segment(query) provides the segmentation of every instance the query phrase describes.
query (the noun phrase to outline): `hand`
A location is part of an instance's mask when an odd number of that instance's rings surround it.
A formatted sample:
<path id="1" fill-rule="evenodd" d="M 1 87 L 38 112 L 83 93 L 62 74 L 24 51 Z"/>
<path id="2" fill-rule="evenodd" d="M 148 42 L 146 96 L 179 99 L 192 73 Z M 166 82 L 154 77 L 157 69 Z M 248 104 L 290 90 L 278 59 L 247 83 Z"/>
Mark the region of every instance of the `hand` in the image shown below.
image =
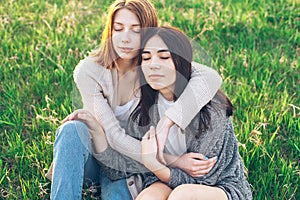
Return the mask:
<path id="1" fill-rule="evenodd" d="M 69 115 L 64 119 L 63 118 L 62 123 L 66 123 L 68 121 L 74 120 L 78 120 L 84 122 L 87 126 L 91 134 L 100 131 L 98 130 L 103 128 L 102 127 L 101 125 L 95 117 L 88 111 L 83 109 L 80 109 L 75 111 Z"/>
<path id="2" fill-rule="evenodd" d="M 103 152 L 107 147 L 108 146 L 106 138 L 104 132 L 101 125 L 95 117 L 88 111 L 86 110 L 80 109 L 78 110 L 77 110 L 72 113 L 63 120 L 62 123 L 66 123 L 68 121 L 73 120 L 77 120 L 81 121 L 86 124 L 87 128 L 88 127 L 91 138 L 93 139 L 94 147 L 95 152 L 98 153 Z"/>
<path id="3" fill-rule="evenodd" d="M 66 123 L 67 121 L 74 120 L 78 120 L 83 122 L 88 127 L 90 135 L 93 140 L 94 145 L 94 149 L 95 153 L 100 153 L 104 151 L 108 146 L 106 138 L 103 130 L 101 125 L 98 121 L 89 111 L 81 109 L 77 110 L 76 110 L 64 119 L 63 119 L 62 123 Z"/>
<path id="4" fill-rule="evenodd" d="M 181 169 L 193 177 L 200 177 L 209 173 L 212 168 L 215 164 L 217 160 L 217 157 L 208 158 L 203 155 L 199 153 L 195 153 L 191 152 L 192 153 L 188 153 L 184 154 L 180 157 L 173 163 L 172 162 L 172 166 L 176 166 L 176 167 Z"/>
<path id="5" fill-rule="evenodd" d="M 157 148 L 156 133 L 154 127 L 151 126 L 149 131 L 146 133 L 142 139 L 141 146 L 142 144 L 142 157 L 143 163 L 149 170 L 154 171 L 159 170 L 157 169 L 161 167 L 161 163 L 157 160 Z"/>
<path id="6" fill-rule="evenodd" d="M 158 154 L 157 153 L 158 158 L 161 163 L 166 164 L 165 157 L 164 159 L 163 153 L 164 149 L 168 136 L 170 128 L 170 127 L 175 123 L 168 118 L 169 117 L 164 116 L 163 119 L 162 117 L 158 123 L 156 128 L 157 132 L 156 139 L 157 137 Z"/>

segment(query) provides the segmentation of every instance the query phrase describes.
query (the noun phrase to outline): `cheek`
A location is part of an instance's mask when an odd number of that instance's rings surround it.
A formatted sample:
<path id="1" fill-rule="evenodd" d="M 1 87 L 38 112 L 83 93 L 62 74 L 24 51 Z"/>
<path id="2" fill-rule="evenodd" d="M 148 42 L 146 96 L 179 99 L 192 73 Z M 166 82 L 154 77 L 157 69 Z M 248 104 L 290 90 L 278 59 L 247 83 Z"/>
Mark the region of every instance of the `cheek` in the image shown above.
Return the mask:
<path id="1" fill-rule="evenodd" d="M 147 79 L 148 75 L 147 67 L 142 67 L 142 72 L 145 78 Z"/>
<path id="2" fill-rule="evenodd" d="M 135 45 L 139 50 L 141 43 L 141 36 L 139 35 L 137 36 L 135 36 L 133 40 L 134 42 L 135 40 Z"/>
<path id="3" fill-rule="evenodd" d="M 167 68 L 166 76 L 168 79 L 168 83 L 171 84 L 175 83 L 176 79 L 176 72 L 175 68 Z"/>
<path id="4" fill-rule="evenodd" d="M 115 47 L 118 43 L 118 39 L 117 34 L 113 34 L 111 40 L 113 47 Z"/>
<path id="5" fill-rule="evenodd" d="M 176 71 L 173 71 L 169 73 L 169 80 L 170 84 L 171 84 L 175 83 L 176 79 Z"/>

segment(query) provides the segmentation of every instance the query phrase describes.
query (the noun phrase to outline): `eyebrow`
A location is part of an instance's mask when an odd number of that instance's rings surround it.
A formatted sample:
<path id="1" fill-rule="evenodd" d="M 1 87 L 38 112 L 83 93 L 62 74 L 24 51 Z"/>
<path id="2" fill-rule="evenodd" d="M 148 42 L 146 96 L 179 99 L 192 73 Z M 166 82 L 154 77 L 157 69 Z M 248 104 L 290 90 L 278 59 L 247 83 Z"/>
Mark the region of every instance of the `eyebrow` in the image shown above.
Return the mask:
<path id="1" fill-rule="evenodd" d="M 167 49 L 161 49 L 163 50 L 158 50 L 157 53 L 168 52 L 170 51 Z M 150 54 L 150 51 L 143 51 L 142 54 Z"/>
<path id="2" fill-rule="evenodd" d="M 125 25 L 123 23 L 119 22 L 113 22 L 116 24 L 121 25 Z M 142 25 L 138 24 L 134 24 L 130 26 L 135 26 L 133 27 L 139 26 L 140 27 Z"/>
<path id="3" fill-rule="evenodd" d="M 169 52 L 169 50 L 167 49 L 164 49 L 156 51 L 159 53 L 164 52 Z"/>

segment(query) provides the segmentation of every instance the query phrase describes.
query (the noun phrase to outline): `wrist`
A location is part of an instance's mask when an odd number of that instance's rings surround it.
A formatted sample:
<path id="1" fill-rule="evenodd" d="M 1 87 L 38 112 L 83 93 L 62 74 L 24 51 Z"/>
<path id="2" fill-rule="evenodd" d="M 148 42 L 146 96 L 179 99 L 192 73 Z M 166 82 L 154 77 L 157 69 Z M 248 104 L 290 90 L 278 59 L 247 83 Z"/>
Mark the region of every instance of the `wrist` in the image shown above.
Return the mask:
<path id="1" fill-rule="evenodd" d="M 101 153 L 105 151 L 107 149 L 108 145 L 106 139 L 101 136 L 101 134 L 94 134 L 96 135 L 92 135 L 92 139 L 90 140 L 92 140 L 93 148 L 95 153 Z"/>
<path id="2" fill-rule="evenodd" d="M 160 168 L 153 172 L 161 181 L 167 184 L 169 183 L 171 176 L 171 170 L 167 167 L 163 165 Z"/>
<path id="3" fill-rule="evenodd" d="M 179 164 L 178 163 L 179 157 L 177 156 L 172 155 L 165 153 L 164 152 L 164 157 L 167 163 L 167 166 L 174 167 L 174 168 L 178 168 Z"/>
<path id="4" fill-rule="evenodd" d="M 145 167 L 146 167 L 151 171 L 154 173 L 156 171 L 161 169 L 165 167 L 165 165 L 161 164 L 158 160 L 154 159 L 156 160 L 149 161 L 146 163 L 144 163 Z"/>

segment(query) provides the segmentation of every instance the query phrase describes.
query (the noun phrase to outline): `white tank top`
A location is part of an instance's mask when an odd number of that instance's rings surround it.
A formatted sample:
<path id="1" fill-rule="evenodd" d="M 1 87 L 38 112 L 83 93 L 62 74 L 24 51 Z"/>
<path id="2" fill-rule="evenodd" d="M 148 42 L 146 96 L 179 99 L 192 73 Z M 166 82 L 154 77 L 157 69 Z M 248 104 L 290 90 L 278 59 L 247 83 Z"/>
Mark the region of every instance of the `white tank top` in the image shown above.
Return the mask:
<path id="1" fill-rule="evenodd" d="M 133 99 L 131 100 L 125 104 L 121 106 L 116 106 L 114 113 L 119 122 L 119 123 L 121 127 L 126 129 L 127 127 L 127 125 L 130 114 L 131 107 L 133 106 L 134 102 L 135 99 Z"/>

